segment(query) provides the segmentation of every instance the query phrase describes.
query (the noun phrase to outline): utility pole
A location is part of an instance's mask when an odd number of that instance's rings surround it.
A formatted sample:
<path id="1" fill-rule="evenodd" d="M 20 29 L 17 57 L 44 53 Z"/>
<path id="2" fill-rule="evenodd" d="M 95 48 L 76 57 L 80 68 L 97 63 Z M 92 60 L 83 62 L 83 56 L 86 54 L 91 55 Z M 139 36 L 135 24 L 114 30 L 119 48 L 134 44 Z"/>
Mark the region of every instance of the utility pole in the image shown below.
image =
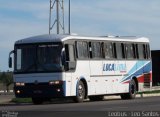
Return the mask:
<path id="1" fill-rule="evenodd" d="M 70 35 L 71 32 L 71 30 L 70 27 L 71 29 L 70 24 L 70 9 L 71 11 L 70 7 L 71 9 L 70 4 L 70 0 L 69 1 L 69 5 L 68 9 L 69 7 L 69 11 L 68 24 L 68 32 Z"/>
<path id="2" fill-rule="evenodd" d="M 59 34 L 59 22 L 60 24 L 59 17 L 59 0 L 56 0 L 56 4 L 57 12 L 57 34 Z"/>
<path id="3" fill-rule="evenodd" d="M 51 32 L 54 28 L 56 24 L 56 33 L 58 34 L 63 33 L 63 34 L 65 33 L 64 20 L 64 1 L 62 0 L 50 0 L 50 4 L 49 17 L 49 34 L 51 34 Z M 56 12 L 53 11 L 56 10 Z M 53 17 L 54 16 L 56 17 Z"/>

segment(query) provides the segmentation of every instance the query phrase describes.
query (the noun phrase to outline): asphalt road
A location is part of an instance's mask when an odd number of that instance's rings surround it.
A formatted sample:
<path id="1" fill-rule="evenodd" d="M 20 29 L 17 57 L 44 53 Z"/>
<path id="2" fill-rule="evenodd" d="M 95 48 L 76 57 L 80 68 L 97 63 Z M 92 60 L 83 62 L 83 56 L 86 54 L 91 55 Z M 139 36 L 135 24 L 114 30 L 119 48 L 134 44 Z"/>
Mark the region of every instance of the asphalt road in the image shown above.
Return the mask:
<path id="1" fill-rule="evenodd" d="M 121 115 L 117 117 L 126 116 L 132 116 L 136 113 L 133 112 L 137 112 L 136 115 L 138 117 L 139 115 L 148 116 L 148 111 L 151 112 L 151 111 L 155 111 L 155 113 L 149 113 L 150 114 L 155 114 L 155 117 L 160 117 L 160 107 L 160 97 L 146 97 L 144 98 L 137 98 L 133 100 L 129 100 L 113 99 L 101 101 L 92 102 L 88 101 L 81 103 L 75 103 L 69 100 L 68 101 L 64 100 L 62 100 L 55 102 L 50 103 L 46 103 L 42 105 L 24 104 L 18 104 L 20 105 L 14 104 L 8 104 L 0 105 L 1 115 L 8 113 L 13 114 L 18 114 L 18 117 L 49 117 L 47 116 L 58 117 L 91 117 L 89 116 L 96 117 L 104 117 L 111 116 L 115 114 Z M 112 113 L 112 111 L 115 111 L 120 113 Z M 127 110 L 127 114 L 126 112 Z"/>

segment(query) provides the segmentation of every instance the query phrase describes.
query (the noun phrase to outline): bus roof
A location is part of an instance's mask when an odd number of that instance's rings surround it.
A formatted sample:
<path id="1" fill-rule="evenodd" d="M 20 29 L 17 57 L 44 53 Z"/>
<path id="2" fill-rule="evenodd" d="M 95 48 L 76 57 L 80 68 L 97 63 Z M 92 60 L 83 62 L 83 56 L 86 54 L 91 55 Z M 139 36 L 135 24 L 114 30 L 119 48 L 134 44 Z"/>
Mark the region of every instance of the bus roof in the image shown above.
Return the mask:
<path id="1" fill-rule="evenodd" d="M 64 35 L 50 34 L 52 35 L 47 34 L 46 35 L 42 35 L 36 36 L 31 37 L 16 41 L 15 44 L 29 44 L 40 43 L 55 42 L 63 42 L 63 41 L 76 39 L 77 40 L 95 40 L 95 41 L 97 40 L 102 41 L 106 40 L 107 41 L 115 41 L 130 42 L 149 42 L 149 39 L 144 37 L 137 38 L 137 37 L 121 36 L 122 37 L 118 36 L 110 36 L 94 37 L 85 36 L 73 35 Z"/>

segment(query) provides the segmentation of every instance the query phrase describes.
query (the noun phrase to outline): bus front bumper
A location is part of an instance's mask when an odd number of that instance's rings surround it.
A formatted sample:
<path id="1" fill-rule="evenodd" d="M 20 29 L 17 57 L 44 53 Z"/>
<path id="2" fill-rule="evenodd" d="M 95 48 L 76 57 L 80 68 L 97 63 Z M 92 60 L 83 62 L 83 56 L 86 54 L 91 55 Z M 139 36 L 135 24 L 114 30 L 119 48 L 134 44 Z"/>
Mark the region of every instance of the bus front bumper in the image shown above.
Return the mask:
<path id="1" fill-rule="evenodd" d="M 63 97 L 65 96 L 64 85 L 65 83 L 63 82 L 62 84 L 54 85 L 50 85 L 47 83 L 36 84 L 32 83 L 25 84 L 25 86 L 14 86 L 15 96 L 19 98 L 26 98 L 30 97 L 39 98 L 37 97 L 42 98 L 54 98 Z"/>

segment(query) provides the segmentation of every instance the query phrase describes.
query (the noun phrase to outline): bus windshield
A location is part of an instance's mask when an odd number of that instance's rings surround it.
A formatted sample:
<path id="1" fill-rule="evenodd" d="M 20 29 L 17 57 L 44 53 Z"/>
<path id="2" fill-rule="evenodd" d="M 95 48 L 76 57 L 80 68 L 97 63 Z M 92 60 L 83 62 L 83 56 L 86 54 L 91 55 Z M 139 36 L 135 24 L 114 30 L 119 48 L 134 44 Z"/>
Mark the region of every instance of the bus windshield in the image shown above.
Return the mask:
<path id="1" fill-rule="evenodd" d="M 62 45 L 63 44 L 43 44 L 35 45 L 31 44 L 33 45 L 17 45 L 16 48 L 15 65 L 15 72 L 21 72 L 19 73 L 30 72 L 58 72 L 62 71 L 61 57 Z"/>

